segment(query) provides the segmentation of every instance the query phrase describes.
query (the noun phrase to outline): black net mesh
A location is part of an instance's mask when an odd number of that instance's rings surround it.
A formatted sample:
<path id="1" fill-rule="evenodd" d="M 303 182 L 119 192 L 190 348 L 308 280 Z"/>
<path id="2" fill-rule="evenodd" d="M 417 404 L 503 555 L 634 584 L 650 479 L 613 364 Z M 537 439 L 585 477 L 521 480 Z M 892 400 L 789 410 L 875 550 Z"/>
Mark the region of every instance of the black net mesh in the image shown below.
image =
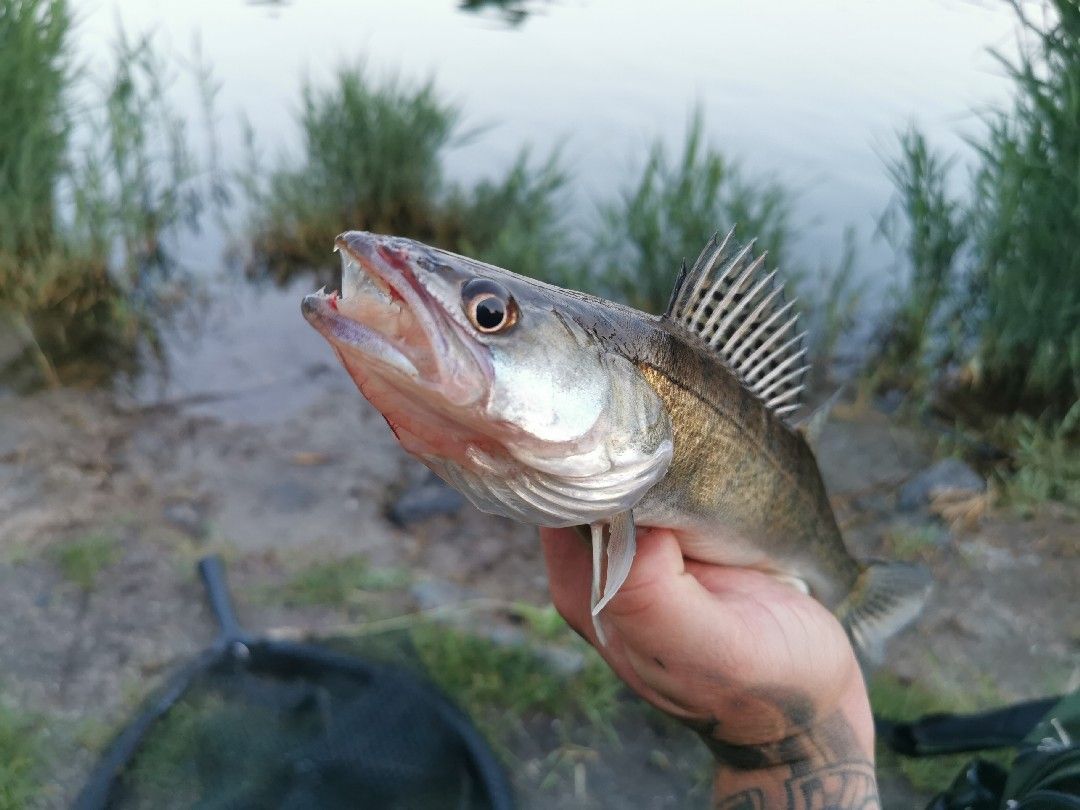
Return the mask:
<path id="1" fill-rule="evenodd" d="M 246 638 L 232 620 L 226 596 L 220 596 L 226 612 L 225 631 L 218 645 L 181 671 L 143 707 L 105 755 L 76 805 L 79 810 L 99 808 L 356 808 L 498 810 L 512 806 L 505 777 L 486 744 L 465 716 L 432 686 L 400 663 L 417 660 L 406 637 L 383 638 L 374 652 L 378 660 L 398 663 L 371 663 L 326 647 Z"/>
<path id="2" fill-rule="evenodd" d="M 115 784 L 107 806 L 119 808 L 358 808 L 487 808 L 494 805 L 465 718 L 432 689 L 401 668 L 363 665 L 319 649 L 263 642 L 235 648 L 195 678 L 180 699 L 151 730 Z"/>

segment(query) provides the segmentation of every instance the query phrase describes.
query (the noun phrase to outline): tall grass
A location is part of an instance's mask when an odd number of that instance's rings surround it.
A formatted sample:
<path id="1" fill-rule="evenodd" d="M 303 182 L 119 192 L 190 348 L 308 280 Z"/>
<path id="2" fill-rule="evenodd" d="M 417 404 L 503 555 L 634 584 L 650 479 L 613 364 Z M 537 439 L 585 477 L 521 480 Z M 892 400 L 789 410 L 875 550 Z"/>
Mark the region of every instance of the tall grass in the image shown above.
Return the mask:
<path id="1" fill-rule="evenodd" d="M 446 182 L 443 165 L 447 148 L 466 140 L 460 128 L 461 111 L 440 99 L 432 83 L 413 85 L 394 79 L 379 82 L 369 77 L 361 67 L 341 68 L 328 88 L 305 84 L 298 122 L 304 137 L 301 158 L 268 171 L 254 158 L 242 177 L 252 203 L 254 224 L 252 271 L 283 280 L 300 270 L 318 269 L 330 279 L 333 265 L 328 241 L 341 230 L 353 228 L 406 235 L 510 267 L 519 272 L 554 281 L 567 275 L 570 261 L 562 217 L 566 177 L 556 152 L 538 164 L 524 150 L 502 178 L 489 179 L 469 189 Z M 249 152 L 255 155 L 253 138 Z"/>
<path id="2" fill-rule="evenodd" d="M 468 192 L 458 192 L 448 206 L 449 216 L 458 218 L 456 250 L 502 267 L 512 268 L 516 272 L 565 286 L 577 286 L 582 280 L 580 260 L 563 214 L 567 207 L 568 175 L 560 164 L 558 151 L 538 165 L 532 165 L 526 148 L 502 179 L 483 181 Z"/>
<path id="3" fill-rule="evenodd" d="M 769 178 L 749 178 L 724 153 L 708 144 L 701 110 L 692 111 L 680 151 L 673 156 L 660 140 L 653 143 L 637 179 L 615 199 L 600 204 L 600 225 L 588 254 L 581 259 L 582 272 L 571 278 L 572 286 L 598 289 L 648 312 L 663 312 L 681 264 L 692 262 L 712 235 L 735 226 L 739 240 L 756 239 L 756 251 L 768 251 L 769 266 L 779 269 L 788 294 L 799 298 L 810 334 L 809 346 L 819 372 L 826 372 L 842 336 L 854 326 L 863 288 L 856 278 L 857 253 L 854 231 L 846 231 L 837 263 L 823 263 L 814 270 L 794 256 L 793 195 L 785 186 Z"/>
<path id="4" fill-rule="evenodd" d="M 967 196 L 956 200 L 947 191 L 951 163 L 933 154 L 917 131 L 901 136 L 899 156 L 889 165 L 898 198 L 884 221 L 886 232 L 911 264 L 912 279 L 893 318 L 885 358 L 931 387 L 945 359 L 964 370 L 957 378 L 985 404 L 1006 412 L 1020 408 L 1060 419 L 1080 397 L 1080 103 L 1080 7 L 1072 0 L 1051 0 L 1045 25 L 1029 21 L 1019 3 L 1013 4 L 1025 30 L 1016 61 L 997 56 L 1015 86 L 1013 104 L 986 116 L 986 133 L 973 141 L 977 158 Z"/>
<path id="5" fill-rule="evenodd" d="M 866 284 L 859 276 L 859 257 L 856 230 L 849 225 L 842 235 L 839 255 L 835 262 L 821 262 L 813 273 L 798 266 L 791 268 L 787 290 L 801 302 L 802 325 L 808 332 L 807 350 L 814 361 L 812 372 L 815 380 L 827 386 L 835 384 L 830 378 L 840 359 L 842 344 L 852 333 L 858 325 Z M 843 347 L 857 365 L 863 361 L 861 349 L 853 350 L 849 347 Z"/>
<path id="6" fill-rule="evenodd" d="M 326 263 L 331 236 L 346 228 L 391 232 L 434 241 L 445 241 L 436 205 L 443 190 L 442 151 L 454 140 L 460 116 L 457 109 L 439 99 L 431 82 L 413 88 L 394 79 L 380 83 L 370 80 L 360 67 L 339 69 L 330 87 L 320 88 L 309 82 L 303 87 L 299 123 L 303 138 L 302 158 L 293 165 L 266 173 L 256 164 L 244 179 L 254 205 L 257 228 L 254 244 L 257 262 L 279 276 L 288 275 L 296 265 Z"/>
<path id="7" fill-rule="evenodd" d="M 207 177 L 201 160 L 195 156 L 187 117 L 170 105 L 167 86 L 177 78 L 168 60 L 160 56 L 151 37 L 130 39 L 121 32 L 115 43 L 112 67 L 102 75 L 88 78 L 94 84 L 93 106 L 78 112 L 79 136 L 72 139 L 73 153 L 68 177 L 72 200 L 72 215 L 65 234 L 70 244 L 95 256 L 115 257 L 114 265 L 123 284 L 137 294 L 148 295 L 161 276 L 176 268 L 175 251 L 170 252 L 167 240 L 181 228 L 195 228 L 205 200 Z"/>
<path id="8" fill-rule="evenodd" d="M 742 239 L 757 237 L 759 249 L 768 249 L 773 266 L 786 265 L 791 213 L 790 198 L 781 185 L 769 180 L 746 181 L 737 166 L 706 142 L 702 113 L 698 110 L 691 115 L 680 154 L 673 158 L 660 140 L 653 144 L 637 182 L 626 188 L 618 200 L 601 205 L 601 229 L 589 258 L 598 277 L 612 292 L 634 306 L 650 312 L 663 312 L 682 261 L 692 261 L 715 231 L 725 231 L 737 223 Z"/>
<path id="9" fill-rule="evenodd" d="M 70 123 L 65 110 L 65 92 L 73 72 L 69 55 L 70 35 L 70 15 L 65 0 L 4 0 L 0 5 L 0 119 L 0 253 L 22 255 L 47 251 L 53 244 L 57 182 L 63 170 Z"/>
<path id="10" fill-rule="evenodd" d="M 1049 0 L 1049 24 L 1038 24 L 1027 17 L 1021 3 L 1011 0 L 1026 35 L 1016 62 L 997 56 L 1016 88 L 1013 106 L 988 117 L 989 134 L 978 145 L 980 164 L 972 193 L 974 237 L 978 258 L 971 277 L 972 295 L 980 310 L 977 361 L 986 386 L 1001 392 L 1009 401 L 1054 409 L 1060 416 L 1080 395 L 1080 126 L 1080 6 L 1073 0 Z"/>
<path id="11" fill-rule="evenodd" d="M 910 272 L 906 285 L 891 298 L 896 302 L 889 314 L 882 356 L 877 365 L 890 384 L 924 393 L 934 366 L 940 364 L 949 350 L 956 347 L 948 339 L 950 316 L 954 315 L 959 290 L 958 267 L 961 251 L 967 239 L 968 215 L 949 190 L 949 177 L 953 161 L 942 158 L 931 149 L 920 131 L 912 127 L 899 136 L 900 154 L 887 162 L 887 169 L 895 189 L 895 199 L 878 223 L 880 231 L 895 250 L 907 260 Z"/>
<path id="12" fill-rule="evenodd" d="M 394 80 L 378 83 L 356 66 L 340 70 L 327 88 L 305 85 L 298 120 L 305 144 L 299 158 L 266 170 L 249 131 L 249 165 L 242 175 L 253 207 L 252 273 L 284 281 L 299 272 L 319 271 L 320 281 L 333 285 L 336 273 L 328 245 L 332 235 L 348 227 L 390 232 L 424 240 L 518 272 L 565 286 L 618 298 L 653 313 L 665 306 L 681 262 L 693 259 L 712 235 L 737 223 L 743 239 L 755 237 L 799 293 L 812 299 L 814 348 L 830 355 L 841 333 L 852 325 L 859 291 L 854 281 L 854 238 L 847 235 L 839 269 L 822 268 L 817 278 L 790 260 L 791 195 L 775 180 L 746 178 L 737 166 L 707 143 L 701 111 L 692 113 L 680 154 L 672 156 L 659 140 L 652 147 L 637 180 L 616 199 L 601 202 L 598 228 L 589 234 L 573 229 L 567 217 L 570 180 L 557 150 L 537 161 L 525 147 L 506 172 L 467 188 L 447 183 L 442 169 L 445 151 L 460 140 L 460 110 L 440 101 L 431 84 L 410 85 Z"/>
<path id="13" fill-rule="evenodd" d="M 155 347 L 159 327 L 173 305 L 168 296 L 179 280 L 167 240 L 195 221 L 204 196 L 200 163 L 192 156 L 186 120 L 170 106 L 165 88 L 174 78 L 149 39 L 118 39 L 109 69 L 95 75 L 71 65 L 71 15 L 65 0 L 0 0 L 0 90 L 5 101 L 0 114 L 0 324 L 9 323 L 25 350 L 2 370 L 7 384 L 94 382 L 109 378 L 117 370 L 134 370 L 142 346 Z"/>

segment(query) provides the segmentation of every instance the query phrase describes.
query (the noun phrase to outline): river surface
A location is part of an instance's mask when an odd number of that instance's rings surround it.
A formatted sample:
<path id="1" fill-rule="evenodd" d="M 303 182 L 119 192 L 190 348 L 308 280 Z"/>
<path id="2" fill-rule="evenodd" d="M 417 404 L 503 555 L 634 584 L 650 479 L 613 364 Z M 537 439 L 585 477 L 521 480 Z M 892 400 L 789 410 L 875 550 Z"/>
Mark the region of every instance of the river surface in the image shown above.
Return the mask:
<path id="1" fill-rule="evenodd" d="M 1014 16 L 1005 3 L 952 0 L 757 0 L 683 0 L 679 2 L 587 0 L 525 4 L 529 16 L 514 26 L 499 11 L 463 12 L 450 0 L 297 0 L 285 3 L 198 0 L 180 4 L 120 0 L 81 7 L 80 43 L 91 61 L 106 49 L 119 21 L 129 33 L 154 30 L 162 46 L 187 54 L 196 38 L 218 81 L 222 164 L 238 166 L 243 157 L 240 116 L 249 119 L 265 155 L 296 154 L 300 135 L 293 119 L 304 77 L 320 82 L 342 64 L 364 61 L 372 76 L 397 75 L 407 80 L 432 79 L 443 95 L 461 105 L 465 126 L 481 133 L 446 156 L 450 178 L 467 182 L 501 173 L 525 143 L 541 154 L 560 144 L 573 178 L 573 220 L 587 223 L 600 199 L 608 199 L 631 181 L 656 137 L 678 148 L 692 107 L 701 105 L 711 142 L 742 163 L 748 173 L 773 176 L 795 191 L 799 248 L 812 266 L 836 256 L 844 227 L 855 226 L 859 237 L 859 273 L 879 299 L 895 271 L 892 252 L 872 234 L 891 192 L 882 157 L 894 151 L 895 131 L 917 120 L 935 145 L 964 154 L 963 134 L 978 132 L 976 109 L 1007 99 L 1008 85 L 986 48 L 1013 49 Z M 215 295 L 213 326 L 170 347 L 172 378 L 155 397 L 252 389 L 313 372 L 330 354 L 298 316 L 295 300 L 302 290 L 233 290 Z M 225 237 L 212 226 L 185 247 L 186 260 L 205 277 L 220 277 Z M 304 386 L 289 382 L 276 402 L 301 402 Z M 197 109 L 196 97 L 177 82 L 178 103 Z M 268 400 L 262 393 L 250 404 L 226 408 L 260 412 Z"/>

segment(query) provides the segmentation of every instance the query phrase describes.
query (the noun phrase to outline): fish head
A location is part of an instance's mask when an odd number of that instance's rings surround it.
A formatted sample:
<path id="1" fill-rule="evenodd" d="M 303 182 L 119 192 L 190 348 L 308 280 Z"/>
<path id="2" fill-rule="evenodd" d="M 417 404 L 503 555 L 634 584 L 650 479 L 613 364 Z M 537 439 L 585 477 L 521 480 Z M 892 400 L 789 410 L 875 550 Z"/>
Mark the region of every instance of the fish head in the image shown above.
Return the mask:
<path id="1" fill-rule="evenodd" d="M 664 473 L 671 456 L 670 424 L 659 398 L 630 361 L 606 346 L 601 335 L 611 327 L 603 302 L 516 275 L 500 268 L 403 238 L 353 231 L 340 235 L 335 243 L 342 259 L 342 292 L 306 295 L 301 308 L 306 318 L 327 340 L 364 395 L 379 409 L 403 445 L 484 510 L 542 525 L 570 525 L 599 519 L 631 507 Z"/>

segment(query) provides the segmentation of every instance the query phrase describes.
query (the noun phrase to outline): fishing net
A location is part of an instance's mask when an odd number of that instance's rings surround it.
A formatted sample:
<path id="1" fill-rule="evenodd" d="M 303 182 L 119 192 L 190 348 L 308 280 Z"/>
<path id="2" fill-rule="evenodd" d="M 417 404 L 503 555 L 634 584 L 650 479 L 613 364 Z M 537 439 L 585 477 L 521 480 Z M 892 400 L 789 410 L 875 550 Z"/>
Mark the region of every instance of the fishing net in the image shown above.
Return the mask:
<path id="1" fill-rule="evenodd" d="M 218 558 L 206 558 L 198 565 L 222 631 L 215 645 L 176 672 L 110 745 L 73 806 L 79 810 L 102 808 L 352 808 L 499 810 L 512 806 L 508 783 L 492 752 L 466 716 L 432 686 L 401 665 L 363 660 L 326 647 L 250 637 L 237 623 L 226 589 L 224 567 Z"/>

